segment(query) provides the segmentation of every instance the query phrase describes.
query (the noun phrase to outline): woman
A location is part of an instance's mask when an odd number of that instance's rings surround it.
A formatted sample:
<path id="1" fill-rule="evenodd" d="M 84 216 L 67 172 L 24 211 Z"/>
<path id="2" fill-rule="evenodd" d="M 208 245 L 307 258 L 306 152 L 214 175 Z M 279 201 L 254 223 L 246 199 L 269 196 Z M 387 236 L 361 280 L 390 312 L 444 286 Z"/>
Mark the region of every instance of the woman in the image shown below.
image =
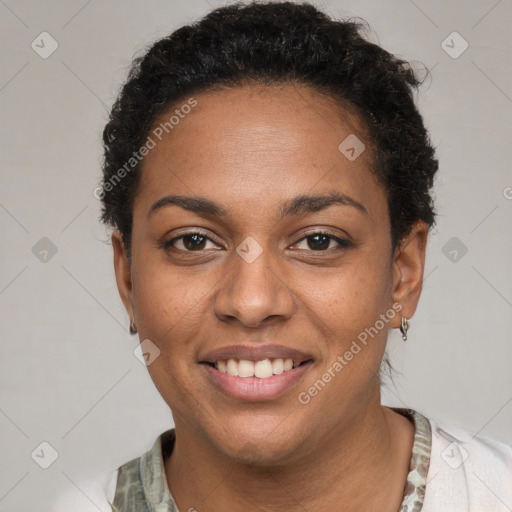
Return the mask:
<path id="1" fill-rule="evenodd" d="M 400 329 L 404 340 L 420 297 L 428 233 L 436 218 L 431 194 L 438 163 L 411 93 L 420 83 L 408 65 L 362 37 L 359 23 L 332 20 L 309 4 L 271 3 L 226 6 L 156 42 L 143 57 L 136 59 L 104 131 L 104 179 L 96 194 L 103 200 L 102 220 L 114 229 L 112 236 L 117 287 L 131 320 L 130 331 L 138 334 L 150 376 L 172 412 L 176 427 L 161 434 L 150 451 L 96 481 L 85 483 L 66 510 L 171 511 L 317 510 L 322 511 L 438 512 L 511 510 L 512 447 L 450 427 L 441 426 L 414 410 L 384 407 L 380 402 L 380 380 L 389 329 Z"/>

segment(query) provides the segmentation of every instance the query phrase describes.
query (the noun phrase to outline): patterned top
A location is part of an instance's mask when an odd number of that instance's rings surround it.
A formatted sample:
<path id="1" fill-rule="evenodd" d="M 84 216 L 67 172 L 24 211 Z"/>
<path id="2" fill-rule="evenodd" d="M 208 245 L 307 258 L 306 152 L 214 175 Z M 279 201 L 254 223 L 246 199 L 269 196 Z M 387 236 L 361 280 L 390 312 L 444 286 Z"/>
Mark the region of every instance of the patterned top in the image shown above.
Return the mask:
<path id="1" fill-rule="evenodd" d="M 172 452 L 175 439 L 175 430 L 171 429 L 159 435 L 151 450 L 141 456 L 126 463 L 119 468 L 117 484 L 112 508 L 113 512 L 180 512 L 169 490 L 165 473 L 164 461 Z M 415 426 L 415 432 L 410 467 L 405 486 L 403 500 L 399 512 L 420 512 L 423 506 L 426 486 L 426 479 L 430 461 L 432 434 L 429 420 L 418 412 L 411 409 L 399 408 L 390 408 L 412 420 Z"/>

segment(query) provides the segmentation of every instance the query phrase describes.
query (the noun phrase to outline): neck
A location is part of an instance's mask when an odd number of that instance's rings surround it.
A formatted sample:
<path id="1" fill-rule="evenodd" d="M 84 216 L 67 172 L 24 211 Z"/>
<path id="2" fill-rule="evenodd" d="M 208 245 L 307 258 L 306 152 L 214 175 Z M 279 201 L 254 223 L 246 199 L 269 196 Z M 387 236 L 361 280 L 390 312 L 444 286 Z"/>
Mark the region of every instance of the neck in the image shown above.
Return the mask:
<path id="1" fill-rule="evenodd" d="M 341 431 L 331 430 L 329 434 L 322 437 L 322 442 L 313 446 L 304 445 L 287 461 L 275 465 L 243 464 L 221 454 L 207 441 L 177 419 L 176 424 L 176 442 L 172 456 L 165 461 L 165 466 L 168 484 L 180 510 L 225 510 L 227 502 L 232 512 L 256 509 L 269 511 L 340 510 L 347 512 L 364 510 L 386 512 L 395 512 L 399 510 L 408 473 L 414 434 L 414 427 L 406 418 L 377 403 L 371 408 L 367 408 L 348 429 Z"/>

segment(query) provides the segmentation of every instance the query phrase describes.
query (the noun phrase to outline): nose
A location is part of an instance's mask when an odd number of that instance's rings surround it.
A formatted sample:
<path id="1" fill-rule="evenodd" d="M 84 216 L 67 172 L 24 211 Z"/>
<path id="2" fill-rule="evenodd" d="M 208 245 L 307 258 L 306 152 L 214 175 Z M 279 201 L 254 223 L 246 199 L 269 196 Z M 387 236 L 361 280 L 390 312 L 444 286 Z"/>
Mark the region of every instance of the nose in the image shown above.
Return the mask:
<path id="1" fill-rule="evenodd" d="M 294 298 L 285 274 L 280 269 L 270 249 L 264 249 L 254 261 L 246 260 L 237 253 L 233 254 L 232 261 L 226 262 L 227 274 L 221 281 L 221 286 L 215 297 L 214 306 L 216 317 L 225 322 L 238 322 L 249 328 L 257 328 L 279 319 L 286 320 L 292 316 L 295 306 Z"/>

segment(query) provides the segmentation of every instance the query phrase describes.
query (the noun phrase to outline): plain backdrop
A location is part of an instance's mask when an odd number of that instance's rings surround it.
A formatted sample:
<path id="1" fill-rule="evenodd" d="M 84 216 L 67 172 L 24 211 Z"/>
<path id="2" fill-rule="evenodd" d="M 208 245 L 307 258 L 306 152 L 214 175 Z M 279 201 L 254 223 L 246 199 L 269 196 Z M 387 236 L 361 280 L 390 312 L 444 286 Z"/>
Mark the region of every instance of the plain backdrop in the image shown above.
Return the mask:
<path id="1" fill-rule="evenodd" d="M 0 141 L 1 175 L 0 202 L 0 332 L 0 511 L 43 511 L 56 494 L 74 486 L 79 479 L 112 469 L 148 450 L 158 434 L 172 426 L 172 416 L 148 376 L 146 367 L 133 355 L 139 338 L 128 335 L 128 319 L 115 286 L 109 232 L 98 222 L 100 203 L 92 194 L 100 179 L 101 131 L 132 58 L 155 40 L 223 3 L 215 0 L 69 1 L 1 0 L 0 5 L 0 111 L 2 116 Z M 432 73 L 417 99 L 441 163 L 435 191 L 439 222 L 429 238 L 423 293 L 405 345 L 396 329 L 389 337 L 390 358 L 400 374 L 384 390 L 384 403 L 413 408 L 441 422 L 459 425 L 475 433 L 512 443 L 512 226 L 512 143 L 512 41 L 510 33 L 511 1 L 415 0 L 334 0 L 315 3 L 333 16 L 361 16 L 371 24 L 373 40 L 404 59 L 422 62 Z M 59 46 L 47 59 L 42 57 L 54 44 Z M 57 457 L 46 470 L 41 467 Z"/>

